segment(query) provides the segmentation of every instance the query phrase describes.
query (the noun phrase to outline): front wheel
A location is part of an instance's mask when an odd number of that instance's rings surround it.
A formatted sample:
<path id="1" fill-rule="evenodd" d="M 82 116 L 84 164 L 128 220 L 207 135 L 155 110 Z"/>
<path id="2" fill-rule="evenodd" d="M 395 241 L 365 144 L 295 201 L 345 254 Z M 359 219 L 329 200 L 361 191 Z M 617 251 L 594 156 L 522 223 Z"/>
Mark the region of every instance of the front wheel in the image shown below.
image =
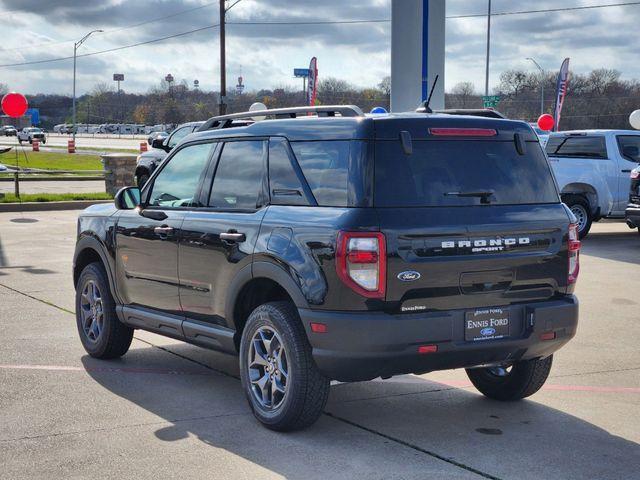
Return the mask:
<path id="1" fill-rule="evenodd" d="M 242 385 L 251 408 L 256 418 L 269 429 L 280 431 L 288 431 L 302 429 L 314 423 L 320 416 L 328 398 L 329 388 L 329 381 L 318 369 L 312 357 L 310 346 L 295 307 L 290 302 L 273 302 L 262 305 L 252 312 L 242 334 L 240 349 L 240 370 Z"/>
<path id="2" fill-rule="evenodd" d="M 103 359 L 110 359 L 120 357 L 128 351 L 133 337 L 133 330 L 124 324 L 117 318 L 114 299 L 111 294 L 106 272 L 102 264 L 96 262 L 90 264 L 84 268 L 79 278 L 76 289 L 76 313 L 77 327 L 81 341 L 87 353 L 93 357 Z"/>
<path id="3" fill-rule="evenodd" d="M 467 369 L 467 374 L 472 383 L 481 393 L 490 398 L 502 401 L 514 401 L 522 399 L 534 394 L 543 386 L 549 376 L 553 355 L 542 359 L 520 361 L 508 367 L 495 367 L 471 369 Z"/>

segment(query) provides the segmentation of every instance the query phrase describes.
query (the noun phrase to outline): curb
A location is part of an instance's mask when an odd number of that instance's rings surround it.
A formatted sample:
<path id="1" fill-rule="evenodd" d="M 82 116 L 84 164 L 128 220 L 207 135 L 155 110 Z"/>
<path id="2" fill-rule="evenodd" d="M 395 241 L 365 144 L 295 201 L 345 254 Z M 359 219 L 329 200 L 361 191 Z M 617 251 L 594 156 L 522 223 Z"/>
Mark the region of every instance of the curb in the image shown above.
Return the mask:
<path id="1" fill-rule="evenodd" d="M 20 183 L 25 182 L 31 182 L 36 181 L 40 182 L 59 181 L 97 181 L 104 180 L 104 177 L 90 176 L 64 177 L 45 177 L 47 176 L 40 177 L 20 176 Z M 0 177 L 0 182 L 9 182 L 14 183 L 14 178 L 10 177 Z"/>
<path id="2" fill-rule="evenodd" d="M 0 203 L 0 213 L 5 212 L 24 212 L 47 211 L 76 210 L 82 210 L 92 205 L 101 204 L 112 203 L 114 200 L 82 200 L 80 201 L 69 201 L 47 202 L 30 202 L 19 204 L 21 203 Z"/>

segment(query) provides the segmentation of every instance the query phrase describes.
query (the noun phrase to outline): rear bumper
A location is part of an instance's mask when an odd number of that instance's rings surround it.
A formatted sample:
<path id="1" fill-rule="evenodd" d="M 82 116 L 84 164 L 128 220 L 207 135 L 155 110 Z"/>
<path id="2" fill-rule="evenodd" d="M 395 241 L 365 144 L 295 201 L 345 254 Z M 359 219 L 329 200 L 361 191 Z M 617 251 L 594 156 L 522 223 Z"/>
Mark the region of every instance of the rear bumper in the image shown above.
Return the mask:
<path id="1" fill-rule="evenodd" d="M 640 205 L 636 205 L 631 204 L 627 208 L 625 212 L 625 218 L 628 225 L 633 228 L 640 228 Z"/>
<path id="2" fill-rule="evenodd" d="M 474 342 L 464 341 L 464 318 L 466 310 L 457 310 L 415 314 L 390 315 L 383 312 L 341 312 L 298 309 L 313 350 L 313 357 L 320 370 L 329 378 L 344 381 L 359 381 L 408 373 L 424 373 L 430 371 L 462 368 L 536 358 L 548 356 L 560 348 L 575 335 L 578 321 L 578 300 L 571 295 L 558 300 L 510 306 L 511 331 L 509 338 Z M 313 322 L 324 323 L 327 327 L 326 333 L 313 333 L 309 324 Z M 437 353 L 418 354 L 419 345 L 437 345 Z M 540 334 L 555 332 L 555 339 L 541 341 Z"/>

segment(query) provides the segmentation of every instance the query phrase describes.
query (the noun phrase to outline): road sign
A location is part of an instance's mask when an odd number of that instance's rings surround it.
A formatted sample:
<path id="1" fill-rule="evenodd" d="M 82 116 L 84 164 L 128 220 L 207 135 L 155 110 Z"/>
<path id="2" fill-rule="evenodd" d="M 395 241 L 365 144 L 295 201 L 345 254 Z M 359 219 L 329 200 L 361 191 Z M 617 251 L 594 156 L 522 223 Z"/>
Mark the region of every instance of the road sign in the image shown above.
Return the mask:
<path id="1" fill-rule="evenodd" d="M 300 78 L 305 78 L 309 76 L 309 69 L 307 68 L 295 68 L 294 71 L 294 76 Z"/>
<path id="2" fill-rule="evenodd" d="M 486 108 L 495 108 L 498 104 L 501 99 L 502 98 L 498 95 L 495 95 L 491 96 L 484 96 L 482 97 L 483 103 L 483 107 Z"/>
<path id="3" fill-rule="evenodd" d="M 124 81 L 124 74 L 113 73 L 113 81 Z"/>

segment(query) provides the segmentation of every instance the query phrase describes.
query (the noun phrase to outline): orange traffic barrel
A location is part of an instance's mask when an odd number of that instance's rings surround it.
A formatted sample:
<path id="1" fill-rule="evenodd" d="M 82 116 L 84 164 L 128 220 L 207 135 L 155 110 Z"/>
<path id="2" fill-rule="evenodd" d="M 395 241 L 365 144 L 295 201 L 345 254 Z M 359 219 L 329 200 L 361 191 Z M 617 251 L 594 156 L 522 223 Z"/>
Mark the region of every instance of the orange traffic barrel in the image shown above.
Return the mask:
<path id="1" fill-rule="evenodd" d="M 39 141 L 35 139 L 33 139 L 32 142 L 32 148 L 34 152 L 38 152 L 39 150 Z"/>
<path id="2" fill-rule="evenodd" d="M 68 140 L 68 153 L 75 153 L 76 149 L 74 140 Z"/>
<path id="3" fill-rule="evenodd" d="M 140 153 L 147 152 L 148 150 L 147 146 L 147 142 L 141 142 L 140 145 Z"/>

